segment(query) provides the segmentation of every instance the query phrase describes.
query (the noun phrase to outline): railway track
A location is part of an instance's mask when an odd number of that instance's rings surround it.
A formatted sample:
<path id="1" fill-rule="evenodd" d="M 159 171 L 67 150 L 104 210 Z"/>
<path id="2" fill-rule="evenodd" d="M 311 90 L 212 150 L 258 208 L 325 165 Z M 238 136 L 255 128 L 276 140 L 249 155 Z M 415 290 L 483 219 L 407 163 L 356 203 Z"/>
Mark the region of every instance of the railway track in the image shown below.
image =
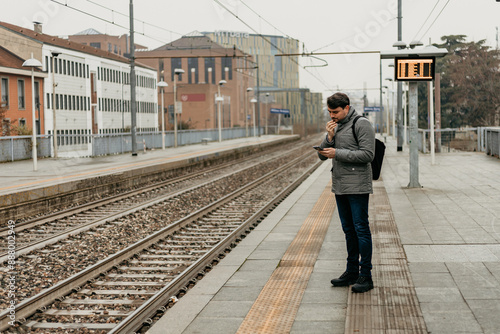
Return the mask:
<path id="1" fill-rule="evenodd" d="M 284 167 L 272 171 L 230 194 L 122 250 L 45 290 L 41 293 L 20 303 L 16 310 L 17 318 L 24 318 L 36 313 L 19 327 L 19 332 L 45 329 L 52 333 L 83 329 L 117 333 L 129 333 L 148 323 L 155 313 L 164 311 L 172 301 L 171 297 L 181 293 L 202 276 L 211 263 L 228 250 L 258 222 L 260 218 L 268 212 L 318 166 L 308 167 L 317 159 L 309 153 L 290 162 Z M 7 313 L 3 312 L 0 316 L 1 329 L 6 329 Z M 46 306 L 57 299 L 51 306 Z"/>
<path id="2" fill-rule="evenodd" d="M 175 193 L 179 197 L 183 192 L 179 189 L 185 189 L 184 192 L 194 190 L 190 185 L 196 184 L 200 187 L 214 181 L 218 175 L 224 175 L 229 168 L 233 168 L 235 162 L 230 162 L 194 173 L 177 177 L 163 182 L 109 197 L 34 219 L 17 223 L 15 228 L 16 236 L 16 251 L 18 256 L 39 249 L 75 234 L 80 233 L 115 220 L 141 209 L 147 203 L 154 204 L 167 199 Z M 237 164 L 244 165 L 231 173 L 235 174 L 253 167 L 259 163 L 264 163 L 279 159 L 281 155 L 257 159 L 253 157 L 239 160 Z M 7 260 L 7 241 L 8 227 L 2 227 L 0 231 L 0 262 Z"/>

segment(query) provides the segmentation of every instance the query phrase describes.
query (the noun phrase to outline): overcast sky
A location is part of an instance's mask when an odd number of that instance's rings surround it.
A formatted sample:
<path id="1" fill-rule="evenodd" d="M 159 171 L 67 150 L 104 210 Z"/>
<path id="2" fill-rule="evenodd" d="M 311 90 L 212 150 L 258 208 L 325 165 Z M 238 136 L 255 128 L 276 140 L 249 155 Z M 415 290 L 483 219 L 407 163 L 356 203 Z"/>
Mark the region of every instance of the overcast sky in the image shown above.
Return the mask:
<path id="1" fill-rule="evenodd" d="M 146 23 L 136 22 L 136 42 L 153 48 L 169 42 L 195 30 L 202 31 L 226 30 L 277 35 L 287 35 L 303 43 L 307 51 L 323 52 L 389 50 L 397 39 L 397 0 L 235 0 L 218 0 L 241 19 L 240 20 L 212 0 L 134 0 L 135 18 Z M 471 42 L 486 39 L 489 46 L 496 47 L 497 29 L 500 25 L 500 3 L 493 0 L 403 0 L 403 41 L 408 43 L 416 38 L 427 44 L 431 41 L 439 43 L 442 35 L 465 34 Z M 32 29 L 32 21 L 42 21 L 44 33 L 60 36 L 74 34 L 89 28 L 93 28 L 103 33 L 119 35 L 127 32 L 128 18 L 122 15 L 129 12 L 129 0 L 21 0 L 15 1 L 1 0 L 0 20 Z M 328 67 L 309 67 L 300 73 L 301 86 L 328 95 L 337 90 L 362 90 L 366 85 L 370 101 L 378 100 L 379 74 L 379 59 L 377 54 L 360 55 L 338 55 L 320 56 L 328 62 Z M 382 78 L 393 77 L 392 69 L 388 67 L 389 61 L 384 61 Z M 323 62 L 306 58 L 300 58 L 301 65 L 323 64 Z M 106 21 L 85 14 L 69 7 L 76 8 Z M 384 85 L 392 85 L 387 80 Z"/>

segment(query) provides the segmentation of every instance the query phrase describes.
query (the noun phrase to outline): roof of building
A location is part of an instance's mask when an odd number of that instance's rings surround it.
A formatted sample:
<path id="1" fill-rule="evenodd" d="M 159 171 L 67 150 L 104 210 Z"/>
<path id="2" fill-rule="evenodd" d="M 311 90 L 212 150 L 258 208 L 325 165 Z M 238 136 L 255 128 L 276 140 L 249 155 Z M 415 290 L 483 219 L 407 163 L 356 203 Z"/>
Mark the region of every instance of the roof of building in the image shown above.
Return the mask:
<path id="1" fill-rule="evenodd" d="M 13 53 L 7 49 L 1 46 L 0 47 L 0 66 L 5 67 L 15 68 L 19 69 L 23 69 L 22 65 L 24 62 L 24 60 Z"/>
<path id="2" fill-rule="evenodd" d="M 24 67 L 22 66 L 25 60 L 13 53 L 9 50 L 1 46 L 0 47 L 0 67 L 4 67 L 13 68 L 17 69 L 30 70 L 30 68 Z M 35 71 L 42 71 L 39 69 L 35 68 Z"/>
<path id="3" fill-rule="evenodd" d="M 36 32 L 32 30 L 4 22 L 0 22 L 0 26 L 15 33 L 22 35 L 33 40 L 39 41 L 41 43 L 81 52 L 100 57 L 114 60 L 125 63 L 129 63 L 131 61 L 129 59 L 119 55 L 99 49 L 86 45 L 74 42 L 54 36 Z M 136 64 L 142 67 L 146 67 L 152 69 L 152 67 L 142 64 L 138 63 Z"/>
<path id="4" fill-rule="evenodd" d="M 182 50 L 205 49 L 229 49 L 215 42 L 208 37 L 196 31 L 191 33 L 183 36 L 181 38 L 164 45 L 158 48 L 154 49 L 154 51 L 171 50 Z"/>
<path id="5" fill-rule="evenodd" d="M 93 28 L 90 28 L 75 34 L 73 35 L 102 35 L 102 33 L 98 31 Z"/>

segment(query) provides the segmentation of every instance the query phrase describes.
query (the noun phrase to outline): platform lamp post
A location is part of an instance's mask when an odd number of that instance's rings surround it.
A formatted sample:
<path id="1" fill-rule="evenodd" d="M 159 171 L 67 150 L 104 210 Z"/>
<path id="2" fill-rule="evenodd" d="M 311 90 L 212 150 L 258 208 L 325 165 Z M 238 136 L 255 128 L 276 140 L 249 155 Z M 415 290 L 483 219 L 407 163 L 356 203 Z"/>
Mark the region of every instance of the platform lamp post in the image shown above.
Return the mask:
<path id="1" fill-rule="evenodd" d="M 245 121 L 246 137 L 248 137 L 248 116 L 249 118 L 248 109 L 248 95 L 252 90 L 253 92 L 253 88 L 249 87 L 246 89 L 245 100 Z"/>
<path id="2" fill-rule="evenodd" d="M 389 104 L 389 87 L 387 86 L 382 86 L 383 89 L 384 87 L 387 91 L 382 93 L 386 94 L 387 108 L 383 108 L 386 109 L 386 129 L 387 135 L 389 138 L 390 134 L 390 125 L 389 127 L 390 122 L 389 115 L 390 111 Z"/>
<path id="3" fill-rule="evenodd" d="M 257 134 L 256 131 L 255 114 L 255 106 L 257 102 L 257 99 L 253 98 L 249 101 L 252 103 L 253 109 L 253 135 L 255 138 Z"/>
<path id="4" fill-rule="evenodd" d="M 216 100 L 218 107 L 218 132 L 219 142 L 223 141 L 222 140 L 222 128 L 221 111 L 221 107 L 222 103 L 224 100 L 220 92 L 220 87 L 227 83 L 227 81 L 225 80 L 220 80 L 218 84 L 218 95 L 216 99 Z"/>
<path id="5" fill-rule="evenodd" d="M 221 127 L 221 105 L 224 100 L 223 97 L 219 96 L 217 96 L 215 100 L 216 100 L 217 105 L 218 109 L 218 134 L 219 142 L 223 141 L 222 140 Z"/>
<path id="6" fill-rule="evenodd" d="M 386 78 L 384 79 L 391 82 L 390 95 L 391 95 L 390 99 L 391 101 L 392 119 L 392 135 L 394 139 L 396 133 L 395 126 L 395 115 L 394 96 L 394 80 L 391 78 Z"/>
<path id="7" fill-rule="evenodd" d="M 33 167 L 33 171 L 37 171 L 37 141 L 36 137 L 37 133 L 36 132 L 35 105 L 35 101 L 34 78 L 34 67 L 42 67 L 42 63 L 36 59 L 33 58 L 33 52 L 31 58 L 25 61 L 22 66 L 31 68 L 31 82 L 32 104 L 32 147 Z"/>
<path id="8" fill-rule="evenodd" d="M 264 111 L 265 115 L 265 134 L 268 135 L 268 116 L 269 118 L 268 109 L 269 99 L 270 93 L 266 93 L 266 107 Z"/>
<path id="9" fill-rule="evenodd" d="M 56 95 L 55 90 L 57 85 L 55 81 L 55 63 L 56 59 L 54 59 L 62 53 L 56 50 L 52 50 L 51 53 L 52 57 L 51 61 L 52 79 L 52 99 L 53 121 L 53 148 L 54 158 L 58 158 L 57 132 L 56 119 Z"/>
<path id="10" fill-rule="evenodd" d="M 162 150 L 165 150 L 165 135 L 164 130 L 165 132 L 164 126 L 165 128 L 164 111 L 164 88 L 168 86 L 168 84 L 162 80 L 161 81 L 157 83 L 157 85 L 161 90 L 161 122 L 162 122 L 161 126 L 162 146 Z"/>
<path id="11" fill-rule="evenodd" d="M 178 147 L 177 128 L 177 98 L 176 94 L 177 78 L 179 75 L 185 72 L 183 69 L 178 69 L 178 68 L 174 70 L 174 147 Z"/>

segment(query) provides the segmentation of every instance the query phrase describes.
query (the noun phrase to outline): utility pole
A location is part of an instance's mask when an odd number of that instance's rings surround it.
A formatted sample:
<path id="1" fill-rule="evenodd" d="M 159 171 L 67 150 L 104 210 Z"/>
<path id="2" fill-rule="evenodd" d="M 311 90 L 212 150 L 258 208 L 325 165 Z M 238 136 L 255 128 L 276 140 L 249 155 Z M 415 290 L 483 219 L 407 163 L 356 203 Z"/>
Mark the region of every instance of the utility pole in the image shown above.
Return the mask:
<path id="1" fill-rule="evenodd" d="M 132 156 L 137 156 L 137 150 L 136 127 L 136 114 L 137 110 L 136 101 L 136 87 L 135 64 L 135 55 L 134 32 L 133 4 L 133 0 L 130 0 L 130 87 L 130 95 L 131 124 Z"/>
<path id="2" fill-rule="evenodd" d="M 398 80 L 397 85 L 397 151 L 403 151 L 403 140 L 404 142 L 403 133 L 403 120 L 404 114 L 403 116 L 402 99 L 402 82 Z M 398 42 L 402 41 L 402 0 L 398 0 Z"/>

